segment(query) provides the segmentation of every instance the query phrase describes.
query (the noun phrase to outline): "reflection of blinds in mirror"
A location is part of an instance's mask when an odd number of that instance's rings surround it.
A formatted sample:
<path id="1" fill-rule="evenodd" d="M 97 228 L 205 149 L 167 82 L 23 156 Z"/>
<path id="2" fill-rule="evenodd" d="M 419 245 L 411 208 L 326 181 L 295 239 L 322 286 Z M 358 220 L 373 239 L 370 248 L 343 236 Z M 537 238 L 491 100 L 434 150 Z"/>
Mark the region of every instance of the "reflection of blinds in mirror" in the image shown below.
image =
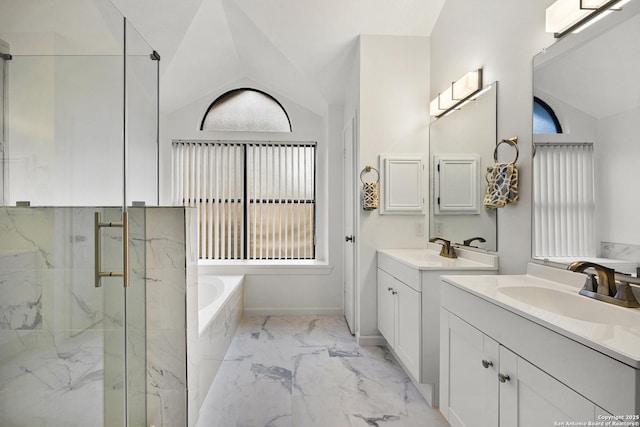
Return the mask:
<path id="1" fill-rule="evenodd" d="M 315 259 L 315 144 L 285 143 L 173 142 L 173 195 L 175 204 L 196 207 L 199 215 L 199 250 L 201 259 Z"/>
<path id="2" fill-rule="evenodd" d="M 593 147 L 592 143 L 552 143 L 547 144 L 537 144 L 533 164 L 533 199 L 534 257 L 566 256 L 577 257 L 596 257 L 595 214 L 595 193 Z"/>

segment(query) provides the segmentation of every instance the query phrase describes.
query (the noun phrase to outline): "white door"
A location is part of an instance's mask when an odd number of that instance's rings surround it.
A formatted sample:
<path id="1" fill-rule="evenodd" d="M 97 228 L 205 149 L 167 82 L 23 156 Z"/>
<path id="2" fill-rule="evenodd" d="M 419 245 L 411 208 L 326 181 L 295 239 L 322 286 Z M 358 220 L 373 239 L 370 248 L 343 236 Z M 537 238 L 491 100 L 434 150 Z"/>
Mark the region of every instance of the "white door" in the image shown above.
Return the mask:
<path id="1" fill-rule="evenodd" d="M 356 251 L 355 236 L 355 197 L 357 197 L 355 189 L 356 184 L 355 179 L 354 154 L 355 144 L 355 117 L 353 117 L 344 130 L 343 134 L 344 156 L 343 178 L 344 186 L 344 234 L 345 238 L 344 245 L 344 314 L 349 328 L 352 334 L 356 332 L 355 328 L 356 308 L 355 297 L 356 299 L 355 278 L 355 255 Z"/>

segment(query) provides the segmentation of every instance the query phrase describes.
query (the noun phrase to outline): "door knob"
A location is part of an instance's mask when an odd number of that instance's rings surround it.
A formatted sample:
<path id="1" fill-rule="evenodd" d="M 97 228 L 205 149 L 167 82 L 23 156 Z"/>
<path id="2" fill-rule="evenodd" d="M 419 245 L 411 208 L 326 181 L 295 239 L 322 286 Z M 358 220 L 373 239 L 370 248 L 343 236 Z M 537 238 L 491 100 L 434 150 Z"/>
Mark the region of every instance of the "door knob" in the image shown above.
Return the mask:
<path id="1" fill-rule="evenodd" d="M 345 241 L 348 242 L 354 242 L 354 236 L 352 235 L 348 236 L 345 236 Z"/>
<path id="2" fill-rule="evenodd" d="M 505 383 L 506 381 L 510 381 L 510 378 L 508 374 L 504 375 L 506 374 L 499 373 L 501 374 L 498 374 L 499 381 L 502 383 Z"/>

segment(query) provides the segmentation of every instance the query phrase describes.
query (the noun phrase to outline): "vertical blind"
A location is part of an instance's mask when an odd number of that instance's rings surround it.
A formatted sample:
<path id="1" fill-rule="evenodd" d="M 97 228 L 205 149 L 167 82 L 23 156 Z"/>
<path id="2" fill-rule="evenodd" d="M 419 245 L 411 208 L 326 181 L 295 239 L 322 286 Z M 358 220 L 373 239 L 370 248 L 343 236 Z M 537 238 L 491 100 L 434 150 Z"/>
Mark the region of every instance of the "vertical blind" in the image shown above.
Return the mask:
<path id="1" fill-rule="evenodd" d="M 594 161 L 592 143 L 576 143 L 552 144 L 537 144 L 533 164 L 533 197 L 534 257 L 559 257 L 569 256 L 591 257 L 596 256 Z"/>
<path id="2" fill-rule="evenodd" d="M 201 259 L 315 259 L 315 143 L 282 143 L 188 142 L 173 142 L 173 195 L 175 204 L 197 207 L 199 217 L 199 253 Z"/>

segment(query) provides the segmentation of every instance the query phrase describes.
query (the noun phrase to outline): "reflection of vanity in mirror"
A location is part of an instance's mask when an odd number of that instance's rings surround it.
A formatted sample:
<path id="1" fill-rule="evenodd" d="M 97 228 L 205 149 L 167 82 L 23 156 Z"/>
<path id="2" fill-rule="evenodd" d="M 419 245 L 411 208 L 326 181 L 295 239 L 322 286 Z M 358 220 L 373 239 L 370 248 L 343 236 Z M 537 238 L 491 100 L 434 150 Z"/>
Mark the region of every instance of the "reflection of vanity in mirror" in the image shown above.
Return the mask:
<path id="1" fill-rule="evenodd" d="M 534 259 L 566 264 L 576 260 L 590 260 L 633 275 L 640 264 L 640 194 L 635 190 L 640 182 L 640 96 L 640 6 L 635 1 L 579 33 L 569 35 L 533 58 L 533 96 L 542 102 L 534 106 L 533 215 L 532 255 Z M 546 119 L 552 130 L 536 130 L 537 125 Z M 552 133 L 556 118 L 562 133 Z"/>
<path id="2" fill-rule="evenodd" d="M 493 165 L 493 157 L 496 144 L 496 125 L 497 81 L 483 89 L 478 97 L 434 121 L 430 125 L 430 210 L 430 237 L 442 237 L 456 244 L 465 245 L 491 251 L 497 251 L 497 210 L 484 207 L 482 201 L 488 184 L 485 179 L 487 168 Z"/>

